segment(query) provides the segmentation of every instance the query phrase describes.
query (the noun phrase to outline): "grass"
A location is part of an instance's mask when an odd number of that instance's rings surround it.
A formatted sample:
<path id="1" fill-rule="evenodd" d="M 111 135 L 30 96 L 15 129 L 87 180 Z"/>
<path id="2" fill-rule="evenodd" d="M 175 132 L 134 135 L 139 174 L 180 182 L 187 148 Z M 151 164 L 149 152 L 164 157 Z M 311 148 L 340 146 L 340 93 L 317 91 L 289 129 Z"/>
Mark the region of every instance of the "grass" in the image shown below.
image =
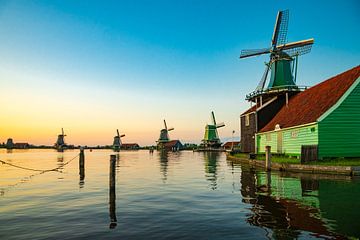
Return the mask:
<path id="1" fill-rule="evenodd" d="M 360 158 L 337 158 L 333 159 L 328 159 L 320 160 L 313 162 L 306 163 L 306 165 L 312 165 L 333 166 L 360 166 Z M 298 159 L 293 157 L 282 155 L 272 155 L 272 162 L 283 164 L 301 164 L 300 159 Z M 232 156 L 245 159 L 249 159 L 249 154 L 243 153 L 237 153 Z M 257 155 L 255 160 L 265 160 L 265 155 Z"/>

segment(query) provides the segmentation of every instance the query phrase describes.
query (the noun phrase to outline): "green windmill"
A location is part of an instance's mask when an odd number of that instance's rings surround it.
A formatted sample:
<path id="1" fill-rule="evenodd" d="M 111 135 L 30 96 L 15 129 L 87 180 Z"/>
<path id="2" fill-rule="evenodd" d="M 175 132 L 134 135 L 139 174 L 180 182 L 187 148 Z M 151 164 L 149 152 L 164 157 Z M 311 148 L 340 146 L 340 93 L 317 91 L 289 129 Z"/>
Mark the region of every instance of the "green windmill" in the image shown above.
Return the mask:
<path id="1" fill-rule="evenodd" d="M 266 65 L 265 71 L 261 80 L 254 92 L 246 96 L 246 100 L 254 100 L 260 95 L 271 92 L 278 92 L 283 90 L 288 91 L 297 91 L 301 90 L 296 85 L 296 80 L 298 60 L 298 56 L 305 54 L 310 52 L 314 42 L 314 38 L 290 43 L 286 43 L 287 33 L 288 28 L 289 10 L 285 10 L 278 12 L 275 24 L 271 45 L 269 48 L 246 50 L 242 50 L 241 53 L 240 58 L 244 58 L 266 54 L 270 54 L 270 61 L 264 64 Z M 267 81 L 269 71 L 271 72 L 270 79 L 267 88 L 264 87 Z"/>
<path id="2" fill-rule="evenodd" d="M 213 124 L 208 124 L 205 126 L 205 130 L 204 139 L 202 140 L 203 144 L 202 145 L 207 148 L 219 148 L 221 145 L 221 141 L 220 141 L 217 129 L 226 126 L 224 125 L 226 124 L 222 123 L 217 124 L 216 121 L 215 116 L 213 110 L 211 113 L 211 116 Z"/>

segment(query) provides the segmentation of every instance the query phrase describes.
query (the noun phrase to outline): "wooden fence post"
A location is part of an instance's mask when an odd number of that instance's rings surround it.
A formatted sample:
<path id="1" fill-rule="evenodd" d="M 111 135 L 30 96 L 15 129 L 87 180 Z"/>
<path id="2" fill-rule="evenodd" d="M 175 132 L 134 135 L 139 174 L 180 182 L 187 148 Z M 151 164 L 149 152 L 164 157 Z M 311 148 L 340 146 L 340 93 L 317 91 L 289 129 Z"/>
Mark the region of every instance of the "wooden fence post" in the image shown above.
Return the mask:
<path id="1" fill-rule="evenodd" d="M 79 168 L 80 182 L 82 182 L 84 180 L 85 176 L 85 171 L 84 169 L 85 163 L 84 148 L 81 147 L 80 149 L 79 160 Z"/>
<path id="2" fill-rule="evenodd" d="M 116 199 L 115 187 L 116 185 L 116 173 L 115 169 L 116 163 L 116 155 L 110 155 L 110 164 L 109 183 L 109 200 L 110 198 L 109 204 L 110 220 L 110 224 L 109 228 L 112 229 L 116 227 L 117 225 L 117 220 L 115 211 L 116 209 L 115 199 Z"/>
<path id="3" fill-rule="evenodd" d="M 265 149 L 266 159 L 265 163 L 266 169 L 266 171 L 271 171 L 271 146 L 266 146 Z"/>

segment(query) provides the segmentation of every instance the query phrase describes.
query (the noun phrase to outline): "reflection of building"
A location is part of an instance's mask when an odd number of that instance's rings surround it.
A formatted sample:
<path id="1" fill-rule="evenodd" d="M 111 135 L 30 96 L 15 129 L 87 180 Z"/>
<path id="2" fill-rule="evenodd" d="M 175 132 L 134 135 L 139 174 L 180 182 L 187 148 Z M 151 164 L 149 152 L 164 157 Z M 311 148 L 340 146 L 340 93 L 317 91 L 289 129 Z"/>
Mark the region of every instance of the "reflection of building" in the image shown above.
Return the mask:
<path id="1" fill-rule="evenodd" d="M 345 183 L 348 188 L 343 189 L 344 183 L 330 180 L 321 180 L 299 177 L 283 177 L 278 173 L 274 174 L 258 173 L 242 166 L 241 177 L 240 179 L 241 187 L 240 191 L 244 202 L 252 205 L 251 208 L 252 213 L 247 220 L 250 224 L 272 230 L 272 238 L 298 238 L 303 231 L 318 235 L 328 236 L 336 238 L 343 238 L 341 234 L 358 237 L 360 228 L 356 209 L 360 207 L 357 203 L 349 203 L 349 199 L 341 199 L 341 191 L 352 192 L 358 197 L 360 193 L 360 185 Z M 330 228 L 327 220 L 322 219 L 335 220 Z"/>
<path id="2" fill-rule="evenodd" d="M 217 187 L 217 173 L 218 161 L 220 154 L 219 152 L 203 152 L 204 156 L 205 171 L 206 175 L 206 179 L 210 181 L 211 183 L 211 187 L 212 189 L 216 189 Z"/>

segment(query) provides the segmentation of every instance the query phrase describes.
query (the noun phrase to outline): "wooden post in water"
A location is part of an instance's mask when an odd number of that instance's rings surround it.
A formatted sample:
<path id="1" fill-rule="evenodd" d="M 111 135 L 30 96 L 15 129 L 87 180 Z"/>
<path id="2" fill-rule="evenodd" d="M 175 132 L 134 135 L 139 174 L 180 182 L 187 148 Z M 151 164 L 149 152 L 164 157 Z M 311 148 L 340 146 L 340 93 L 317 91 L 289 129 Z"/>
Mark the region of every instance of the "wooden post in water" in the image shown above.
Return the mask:
<path id="1" fill-rule="evenodd" d="M 266 168 L 266 171 L 271 171 L 271 146 L 266 146 L 265 149 L 266 160 L 265 164 Z"/>
<path id="2" fill-rule="evenodd" d="M 115 169 L 116 163 L 116 155 L 110 155 L 110 163 L 109 182 L 109 196 L 110 202 L 109 200 L 110 223 L 109 228 L 112 229 L 116 227 L 117 225 L 117 220 L 115 211 L 116 209 L 115 201 L 116 197 L 115 189 L 116 183 L 116 173 Z"/>
<path id="3" fill-rule="evenodd" d="M 79 170 L 80 180 L 80 184 L 83 184 L 83 181 L 85 177 L 85 171 L 84 169 L 85 163 L 84 148 L 82 147 L 80 148 L 79 161 Z"/>

